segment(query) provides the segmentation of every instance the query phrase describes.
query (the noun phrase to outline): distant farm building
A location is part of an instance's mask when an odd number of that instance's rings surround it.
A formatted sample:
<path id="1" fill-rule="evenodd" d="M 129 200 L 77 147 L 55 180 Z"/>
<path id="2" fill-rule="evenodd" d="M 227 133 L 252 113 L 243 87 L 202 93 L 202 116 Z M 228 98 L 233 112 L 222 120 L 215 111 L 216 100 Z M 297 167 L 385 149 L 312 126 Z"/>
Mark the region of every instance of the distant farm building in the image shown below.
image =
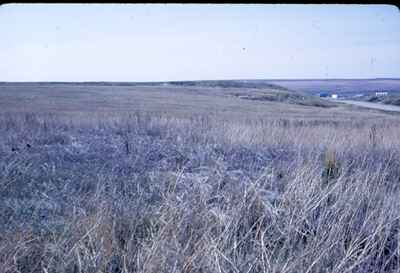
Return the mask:
<path id="1" fill-rule="evenodd" d="M 331 97 L 333 99 L 338 99 L 338 94 L 332 94 Z"/>
<path id="2" fill-rule="evenodd" d="M 388 94 L 388 92 L 376 92 L 375 95 L 378 96 L 387 96 Z"/>

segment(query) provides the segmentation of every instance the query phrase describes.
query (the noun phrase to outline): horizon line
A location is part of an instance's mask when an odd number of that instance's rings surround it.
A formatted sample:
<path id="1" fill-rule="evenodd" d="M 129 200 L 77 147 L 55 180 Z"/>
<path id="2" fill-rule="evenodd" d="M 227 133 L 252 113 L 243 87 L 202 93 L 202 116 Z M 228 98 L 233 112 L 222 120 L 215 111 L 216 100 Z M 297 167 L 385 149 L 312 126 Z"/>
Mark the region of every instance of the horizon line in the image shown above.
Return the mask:
<path id="1" fill-rule="evenodd" d="M 204 80 L 169 80 L 161 81 L 163 80 L 151 81 L 127 81 L 99 80 L 77 81 L 50 80 L 48 81 L 0 81 L 0 83 L 164 83 L 187 82 L 201 82 L 224 81 L 325 81 L 342 80 L 346 81 L 347 80 L 400 80 L 400 77 L 379 77 L 377 78 L 288 78 L 284 79 L 280 78 L 264 78 L 242 79 L 220 79 L 208 80 L 210 79 Z"/>

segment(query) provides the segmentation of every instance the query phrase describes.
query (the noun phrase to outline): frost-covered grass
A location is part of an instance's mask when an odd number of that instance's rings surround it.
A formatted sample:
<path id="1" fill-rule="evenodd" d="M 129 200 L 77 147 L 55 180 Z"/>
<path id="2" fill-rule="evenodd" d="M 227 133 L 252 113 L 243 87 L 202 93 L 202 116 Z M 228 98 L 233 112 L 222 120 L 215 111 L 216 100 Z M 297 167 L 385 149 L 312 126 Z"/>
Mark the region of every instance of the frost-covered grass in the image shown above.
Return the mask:
<path id="1" fill-rule="evenodd" d="M 144 272 L 399 272 L 400 268 L 400 137 L 400 123 L 393 118 L 385 120 L 349 119 L 253 119 L 238 121 L 203 115 L 181 118 L 164 115 L 135 114 L 83 120 L 43 114 L 0 115 L 0 272 Z"/>

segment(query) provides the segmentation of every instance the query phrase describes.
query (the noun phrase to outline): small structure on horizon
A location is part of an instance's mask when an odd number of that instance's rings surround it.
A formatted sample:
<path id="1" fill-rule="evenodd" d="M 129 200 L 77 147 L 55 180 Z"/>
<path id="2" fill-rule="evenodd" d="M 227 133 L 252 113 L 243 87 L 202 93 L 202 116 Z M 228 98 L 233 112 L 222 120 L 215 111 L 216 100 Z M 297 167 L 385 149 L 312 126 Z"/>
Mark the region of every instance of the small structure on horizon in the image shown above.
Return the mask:
<path id="1" fill-rule="evenodd" d="M 338 94 L 332 94 L 331 97 L 333 99 L 338 99 Z"/>
<path id="2" fill-rule="evenodd" d="M 388 92 L 382 91 L 381 92 L 377 92 L 376 91 L 375 96 L 387 96 L 388 94 Z"/>

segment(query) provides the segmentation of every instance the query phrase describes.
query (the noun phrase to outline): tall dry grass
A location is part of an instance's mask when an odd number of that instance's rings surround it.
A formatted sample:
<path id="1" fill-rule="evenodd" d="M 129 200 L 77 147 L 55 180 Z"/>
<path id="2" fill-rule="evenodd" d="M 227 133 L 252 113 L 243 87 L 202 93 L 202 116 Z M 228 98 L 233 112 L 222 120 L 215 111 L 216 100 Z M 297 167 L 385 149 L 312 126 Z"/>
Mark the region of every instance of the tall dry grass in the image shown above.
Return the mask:
<path id="1" fill-rule="evenodd" d="M 274 119 L 238 121 L 220 119 L 214 116 L 193 116 L 187 119 L 179 119 L 165 115 L 147 115 L 137 113 L 120 117 L 80 120 L 50 115 L 0 115 L 0 272 L 144 272 L 400 272 L 400 201 L 399 197 L 400 171 L 400 123 L 392 119 L 384 120 Z"/>

